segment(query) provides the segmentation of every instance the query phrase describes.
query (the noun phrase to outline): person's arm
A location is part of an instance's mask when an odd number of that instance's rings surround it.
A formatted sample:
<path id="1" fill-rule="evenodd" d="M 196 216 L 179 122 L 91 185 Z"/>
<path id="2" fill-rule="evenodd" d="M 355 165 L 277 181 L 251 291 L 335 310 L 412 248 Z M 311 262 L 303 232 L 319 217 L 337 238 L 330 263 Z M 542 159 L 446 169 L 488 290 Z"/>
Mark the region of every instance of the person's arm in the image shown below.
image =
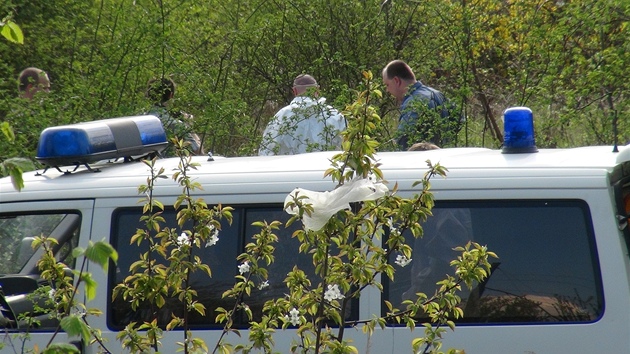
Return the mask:
<path id="1" fill-rule="evenodd" d="M 329 141 L 330 141 L 332 146 L 336 147 L 337 149 L 341 149 L 342 142 L 343 140 L 341 134 L 342 131 L 346 130 L 347 124 L 345 117 L 337 110 L 331 107 L 333 113 L 329 121 L 329 126 L 326 128 L 330 128 L 332 131 L 332 136 Z"/>
<path id="2" fill-rule="evenodd" d="M 408 146 L 409 134 L 414 132 L 416 129 L 415 125 L 416 125 L 418 118 L 418 114 L 414 110 L 408 109 L 402 111 L 400 116 L 396 134 L 398 137 L 397 142 L 401 150 L 407 150 Z"/>
<path id="3" fill-rule="evenodd" d="M 187 135 L 187 140 L 190 144 L 191 149 L 194 154 L 199 155 L 203 155 L 204 153 L 201 141 L 197 133 L 191 132 Z"/>
<path id="4" fill-rule="evenodd" d="M 276 145 L 277 147 L 276 139 L 279 133 L 279 126 L 278 121 L 279 117 L 274 116 L 265 129 L 263 133 L 262 139 L 258 154 L 261 156 L 275 155 Z"/>
<path id="5" fill-rule="evenodd" d="M 325 99 L 321 98 L 316 106 L 317 108 L 317 120 L 313 119 L 309 127 L 310 132 L 305 132 L 304 136 L 308 136 L 312 144 L 318 145 L 315 150 L 320 151 L 325 151 L 333 148 L 337 150 L 341 148 L 341 131 L 346 130 L 346 121 L 342 114 L 332 106 L 325 104 Z"/>

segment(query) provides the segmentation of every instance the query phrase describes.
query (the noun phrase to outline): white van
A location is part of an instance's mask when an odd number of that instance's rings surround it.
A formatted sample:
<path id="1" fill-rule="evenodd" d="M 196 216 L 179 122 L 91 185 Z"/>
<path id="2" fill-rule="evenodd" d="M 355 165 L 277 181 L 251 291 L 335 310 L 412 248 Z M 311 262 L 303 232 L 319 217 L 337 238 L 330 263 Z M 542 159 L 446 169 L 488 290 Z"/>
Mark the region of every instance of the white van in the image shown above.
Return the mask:
<path id="1" fill-rule="evenodd" d="M 397 184 L 403 197 L 419 191 L 411 184 L 423 177 L 428 159 L 449 169 L 448 176 L 431 180 L 436 201 L 435 219 L 441 214 L 466 215 L 459 219 L 469 234 L 450 237 L 452 243 L 472 239 L 499 255 L 488 280 L 464 296 L 465 316 L 444 338 L 444 348 L 462 348 L 468 353 L 630 353 L 630 268 L 627 208 L 630 191 L 630 147 L 601 146 L 567 149 L 541 149 L 536 152 L 509 154 L 482 148 L 458 148 L 427 151 L 379 153 L 377 157 L 386 180 Z M 115 334 L 131 321 L 143 320 L 143 311 L 134 311 L 120 298 L 112 301 L 112 289 L 127 276 L 129 267 L 142 250 L 130 243 L 130 238 L 141 225 L 138 186 L 145 184 L 149 171 L 144 163 L 129 161 L 98 163 L 69 157 L 65 163 L 75 163 L 74 167 L 54 167 L 24 174 L 25 189 L 16 192 L 8 178 L 0 179 L 0 258 L 11 261 L 2 265 L 0 283 L 3 288 L 0 322 L 6 332 L 5 341 L 13 332 L 22 330 L 16 320 L 25 303 L 21 297 L 37 286 L 36 256 L 29 251 L 31 237 L 44 233 L 59 240 L 58 259 L 65 260 L 73 247 L 104 239 L 117 249 L 120 261 L 106 273 L 94 265 L 90 270 L 100 286 L 97 296 L 88 306 L 103 309 L 104 316 L 89 319 L 91 325 L 101 329 L 111 352 L 122 352 Z M 213 278 L 197 275 L 193 282 L 208 315 L 191 318 L 195 334 L 213 346 L 223 327 L 215 323 L 214 308 L 231 306 L 220 295 L 232 285 L 238 272 L 236 257 L 254 232 L 252 221 L 289 220 L 283 209 L 284 198 L 296 187 L 319 191 L 333 190 L 334 184 L 323 175 L 334 152 L 323 152 L 289 156 L 215 158 L 195 157 L 200 167 L 190 175 L 205 188 L 195 195 L 203 197 L 209 205 L 217 203 L 234 207 L 232 226 L 224 225 L 217 246 L 203 249 L 200 255 L 212 269 Z M 384 293 L 368 288 L 352 306 L 351 318 L 362 319 L 385 313 L 384 299 L 399 305 L 411 290 L 417 290 L 418 267 L 397 268 L 395 283 L 383 278 Z M 295 264 L 308 269 L 311 260 L 297 254 L 297 241 L 290 236 L 299 224 L 279 231 L 279 252 L 283 252 L 269 271 L 271 287 L 255 292 L 247 302 L 255 314 L 260 313 L 263 302 L 283 291 L 282 278 Z M 421 328 L 413 331 L 393 323 L 369 337 L 357 329 L 345 330 L 361 353 L 410 353 L 411 339 L 422 336 Z M 182 188 L 170 179 L 158 180 L 154 195 L 165 205 L 173 205 Z M 43 321 L 28 343 L 46 344 L 56 324 Z M 294 328 L 276 333 L 276 351 L 288 353 L 291 340 L 297 338 Z M 162 353 L 174 353 L 183 336 L 181 331 L 164 332 Z M 430 231 L 425 230 L 427 240 L 417 244 L 413 262 L 423 263 L 422 252 L 432 252 Z M 173 172 L 179 159 L 158 159 L 157 166 Z M 166 307 L 175 314 L 181 312 L 181 305 L 173 300 Z M 166 208 L 166 221 L 174 223 L 173 208 Z M 84 353 L 93 353 L 97 349 L 85 344 L 80 345 Z M 236 319 L 236 327 L 247 328 L 244 317 Z M 56 341 L 76 342 L 76 338 L 60 337 Z M 244 340 L 232 335 L 226 341 L 235 343 Z"/>

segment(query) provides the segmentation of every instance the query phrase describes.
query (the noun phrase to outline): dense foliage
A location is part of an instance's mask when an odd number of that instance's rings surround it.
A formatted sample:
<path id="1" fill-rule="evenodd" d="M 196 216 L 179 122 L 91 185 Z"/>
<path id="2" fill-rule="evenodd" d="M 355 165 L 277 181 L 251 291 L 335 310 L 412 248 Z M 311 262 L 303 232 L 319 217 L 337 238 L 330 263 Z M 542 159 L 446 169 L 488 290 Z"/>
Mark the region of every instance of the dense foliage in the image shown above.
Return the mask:
<path id="1" fill-rule="evenodd" d="M 179 84 L 174 103 L 176 108 L 192 114 L 207 151 L 230 156 L 255 154 L 264 127 L 275 111 L 291 99 L 290 84 L 295 76 L 306 71 L 317 77 L 329 103 L 344 109 L 360 86 L 362 69 L 378 73 L 388 61 L 399 58 L 409 62 L 422 82 L 441 90 L 465 109 L 468 119 L 456 145 L 498 147 L 502 141 L 501 114 L 507 106 L 529 105 L 535 112 L 539 148 L 624 143 L 630 138 L 628 96 L 630 52 L 629 31 L 630 3 L 623 0 L 565 1 L 472 0 L 404 1 L 292 0 L 288 1 L 98 0 L 58 0 L 52 1 L 8 0 L 0 4 L 0 15 L 6 15 L 24 31 L 24 45 L 0 39 L 0 116 L 15 129 L 15 142 L 0 139 L 0 160 L 15 156 L 34 158 L 37 136 L 47 126 L 143 113 L 150 106 L 144 95 L 147 79 L 169 75 Z M 53 92 L 31 103 L 17 98 L 16 77 L 24 67 L 37 66 L 49 72 Z M 384 119 L 378 137 L 383 143 L 391 139 L 398 108 L 387 95 L 377 105 Z M 380 149 L 393 149 L 392 144 L 384 144 Z"/>

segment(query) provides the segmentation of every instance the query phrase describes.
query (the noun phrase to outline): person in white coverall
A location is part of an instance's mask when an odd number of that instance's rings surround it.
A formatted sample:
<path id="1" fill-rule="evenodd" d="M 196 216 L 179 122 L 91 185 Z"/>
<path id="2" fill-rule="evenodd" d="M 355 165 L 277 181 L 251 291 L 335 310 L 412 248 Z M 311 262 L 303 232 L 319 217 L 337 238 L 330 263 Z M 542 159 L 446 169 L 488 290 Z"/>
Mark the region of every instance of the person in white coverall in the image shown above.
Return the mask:
<path id="1" fill-rule="evenodd" d="M 263 134 L 263 139 L 259 151 L 259 155 L 286 155 L 317 151 L 341 150 L 341 139 L 340 132 L 346 129 L 346 121 L 342 114 L 331 106 L 325 103 L 325 98 L 318 96 L 318 83 L 311 75 L 302 74 L 295 78 L 292 89 L 295 96 L 289 105 L 279 110 L 269 123 Z"/>

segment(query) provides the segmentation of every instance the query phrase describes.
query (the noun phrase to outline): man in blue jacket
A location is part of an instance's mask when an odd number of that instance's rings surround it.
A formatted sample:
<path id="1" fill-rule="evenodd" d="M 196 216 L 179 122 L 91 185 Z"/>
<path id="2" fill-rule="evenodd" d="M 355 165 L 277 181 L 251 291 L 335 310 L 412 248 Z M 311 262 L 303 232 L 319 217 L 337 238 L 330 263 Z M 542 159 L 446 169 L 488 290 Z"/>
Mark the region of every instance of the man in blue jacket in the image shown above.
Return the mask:
<path id="1" fill-rule="evenodd" d="M 382 76 L 387 91 L 395 97 L 400 107 L 401 112 L 397 131 L 398 145 L 401 150 L 406 150 L 415 142 L 426 141 L 441 146 L 453 142 L 459 128 L 459 119 L 450 119 L 449 102 L 441 92 L 431 87 L 423 85 L 421 81 L 417 80 L 411 68 L 403 60 L 393 60 L 383 69 Z"/>

